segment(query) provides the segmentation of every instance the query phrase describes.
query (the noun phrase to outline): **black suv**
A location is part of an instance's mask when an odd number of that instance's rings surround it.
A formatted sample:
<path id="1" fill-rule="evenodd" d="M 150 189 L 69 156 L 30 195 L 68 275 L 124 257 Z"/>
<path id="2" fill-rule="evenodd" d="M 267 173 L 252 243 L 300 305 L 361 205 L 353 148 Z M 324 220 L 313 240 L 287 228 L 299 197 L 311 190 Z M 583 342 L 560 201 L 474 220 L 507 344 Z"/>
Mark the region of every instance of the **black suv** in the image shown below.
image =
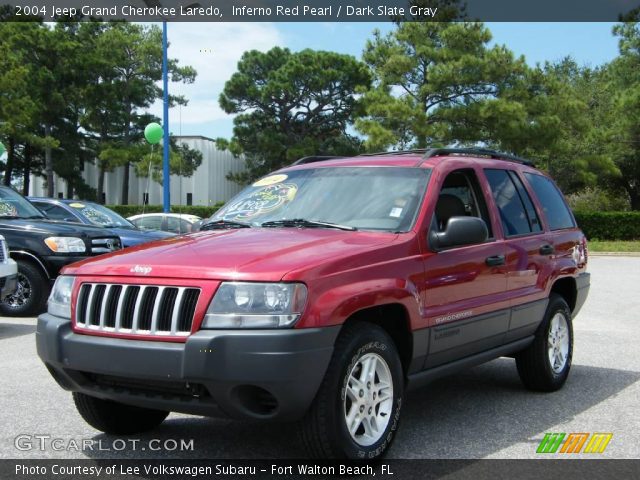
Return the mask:
<path id="1" fill-rule="evenodd" d="M 9 187 L 0 186 L 0 234 L 5 237 L 10 255 L 18 264 L 17 288 L 14 294 L 8 296 L 0 305 L 0 314 L 11 316 L 28 316 L 37 314 L 44 310 L 51 286 L 61 268 L 65 265 L 97 255 L 121 249 L 121 241 L 119 237 L 105 232 L 104 229 L 67 222 L 49 220 L 27 200 Z"/>

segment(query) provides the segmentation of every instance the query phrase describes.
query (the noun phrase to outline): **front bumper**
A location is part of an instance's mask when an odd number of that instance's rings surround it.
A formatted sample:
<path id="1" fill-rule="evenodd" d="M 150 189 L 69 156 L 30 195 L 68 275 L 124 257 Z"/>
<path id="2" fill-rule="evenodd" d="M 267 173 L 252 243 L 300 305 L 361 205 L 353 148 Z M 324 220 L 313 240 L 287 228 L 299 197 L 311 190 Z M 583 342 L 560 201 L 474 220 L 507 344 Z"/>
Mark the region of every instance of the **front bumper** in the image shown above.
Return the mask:
<path id="1" fill-rule="evenodd" d="M 17 285 L 17 265 L 15 261 L 10 259 L 5 263 L 0 264 L 0 301 L 4 301 L 5 298 L 15 292 Z"/>
<path id="2" fill-rule="evenodd" d="M 281 330 L 202 330 L 188 337 L 185 343 L 176 343 L 140 340 L 130 340 L 79 334 L 72 332 L 70 321 L 47 314 L 39 316 L 36 335 L 37 351 L 51 373 L 63 388 L 101 398 L 144 407 L 207 416 L 228 416 L 233 418 L 289 421 L 301 418 L 312 402 L 326 371 L 340 327 Z"/>

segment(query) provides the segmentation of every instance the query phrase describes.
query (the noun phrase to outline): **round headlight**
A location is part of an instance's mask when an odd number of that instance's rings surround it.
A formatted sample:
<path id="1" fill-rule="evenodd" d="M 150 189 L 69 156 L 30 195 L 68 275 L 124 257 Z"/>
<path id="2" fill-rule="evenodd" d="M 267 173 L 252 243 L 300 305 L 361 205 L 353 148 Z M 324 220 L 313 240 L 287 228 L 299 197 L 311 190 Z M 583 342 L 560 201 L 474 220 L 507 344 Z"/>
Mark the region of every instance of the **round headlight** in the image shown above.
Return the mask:
<path id="1" fill-rule="evenodd" d="M 284 288 L 278 285 L 268 285 L 264 291 L 264 302 L 266 307 L 272 310 L 285 310 L 289 302 L 288 294 L 288 290 L 286 287 Z"/>
<path id="2" fill-rule="evenodd" d="M 237 306 L 243 308 L 247 308 L 251 306 L 252 302 L 252 293 L 251 288 L 245 285 L 237 285 L 235 289 L 234 296 L 234 300 Z"/>

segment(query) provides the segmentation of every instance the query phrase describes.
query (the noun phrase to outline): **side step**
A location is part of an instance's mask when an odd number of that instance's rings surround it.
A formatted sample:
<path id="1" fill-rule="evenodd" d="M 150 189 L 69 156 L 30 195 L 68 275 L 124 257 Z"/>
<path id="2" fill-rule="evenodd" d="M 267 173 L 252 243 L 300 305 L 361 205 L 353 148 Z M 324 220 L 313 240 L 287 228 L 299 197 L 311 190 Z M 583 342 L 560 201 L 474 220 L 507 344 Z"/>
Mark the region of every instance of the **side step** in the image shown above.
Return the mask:
<path id="1" fill-rule="evenodd" d="M 442 365 L 420 372 L 408 376 L 407 389 L 410 390 L 421 387 L 437 379 L 472 367 L 481 364 L 499 357 L 513 354 L 529 346 L 534 341 L 534 335 L 530 336 L 508 344 L 474 355 Z"/>

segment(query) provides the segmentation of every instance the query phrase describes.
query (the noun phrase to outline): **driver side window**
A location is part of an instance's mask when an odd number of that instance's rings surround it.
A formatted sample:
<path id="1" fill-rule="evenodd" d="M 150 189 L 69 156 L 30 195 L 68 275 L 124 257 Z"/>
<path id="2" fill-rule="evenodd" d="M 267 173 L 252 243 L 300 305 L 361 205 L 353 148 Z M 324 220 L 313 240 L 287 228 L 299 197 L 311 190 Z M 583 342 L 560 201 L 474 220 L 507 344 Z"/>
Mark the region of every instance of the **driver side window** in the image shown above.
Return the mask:
<path id="1" fill-rule="evenodd" d="M 439 232 L 443 232 L 446 228 L 448 222 L 451 217 L 460 216 L 468 216 L 482 218 L 487 226 L 489 240 L 493 237 L 489 215 L 484 196 L 477 179 L 476 173 L 471 169 L 462 169 L 451 172 L 447 175 L 440 190 L 432 222 L 432 229 Z"/>

